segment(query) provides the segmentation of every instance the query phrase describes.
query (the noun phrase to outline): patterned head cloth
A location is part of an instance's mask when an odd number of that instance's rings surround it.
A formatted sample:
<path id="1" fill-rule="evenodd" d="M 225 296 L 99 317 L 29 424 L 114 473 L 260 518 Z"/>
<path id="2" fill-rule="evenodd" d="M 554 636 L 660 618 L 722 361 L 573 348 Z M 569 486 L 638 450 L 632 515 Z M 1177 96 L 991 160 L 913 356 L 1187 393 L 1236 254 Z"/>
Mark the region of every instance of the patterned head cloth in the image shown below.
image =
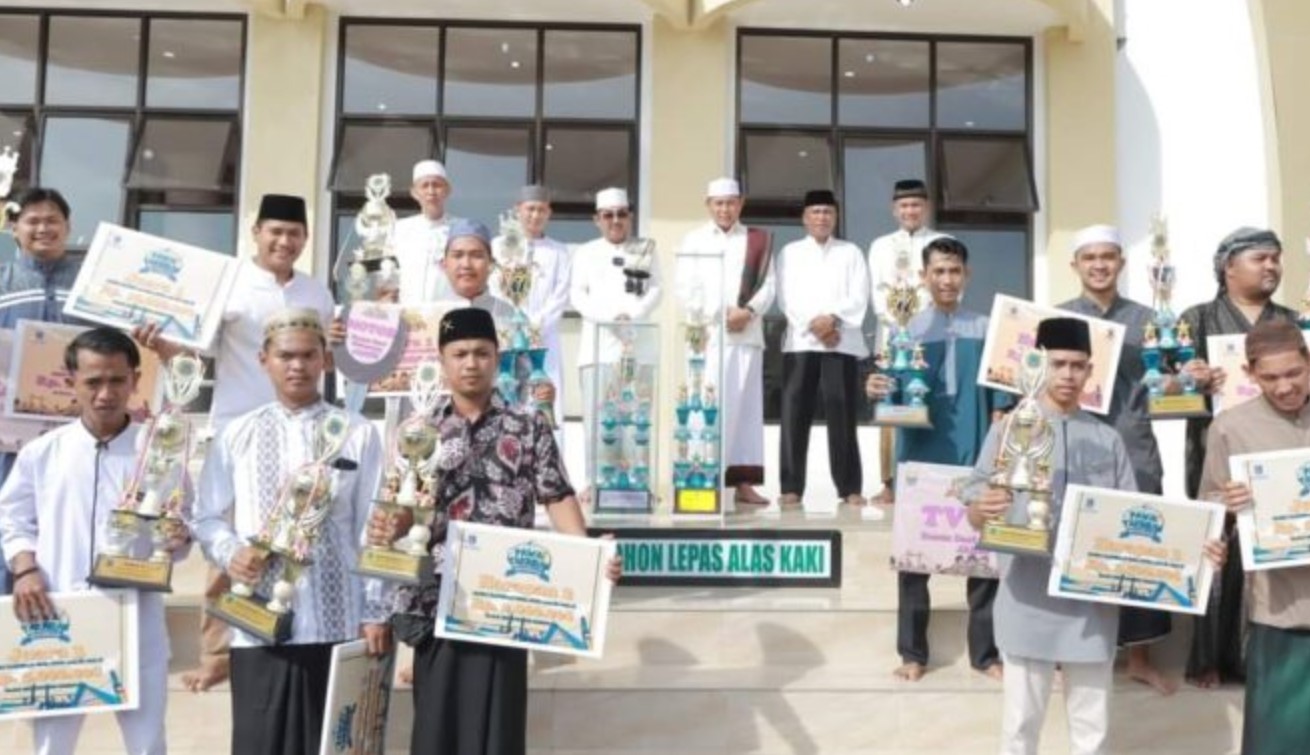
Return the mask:
<path id="1" fill-rule="evenodd" d="M 1253 249 L 1271 249 L 1282 251 L 1281 240 L 1273 231 L 1243 226 L 1232 232 L 1221 241 L 1214 256 L 1214 270 L 1220 291 L 1226 290 L 1225 270 L 1229 261 L 1238 254 Z"/>
<path id="2" fill-rule="evenodd" d="M 298 330 L 309 330 L 323 337 L 324 331 L 319 312 L 312 308 L 287 308 L 274 313 L 265 321 L 264 334 L 265 340 L 280 332 Z"/>

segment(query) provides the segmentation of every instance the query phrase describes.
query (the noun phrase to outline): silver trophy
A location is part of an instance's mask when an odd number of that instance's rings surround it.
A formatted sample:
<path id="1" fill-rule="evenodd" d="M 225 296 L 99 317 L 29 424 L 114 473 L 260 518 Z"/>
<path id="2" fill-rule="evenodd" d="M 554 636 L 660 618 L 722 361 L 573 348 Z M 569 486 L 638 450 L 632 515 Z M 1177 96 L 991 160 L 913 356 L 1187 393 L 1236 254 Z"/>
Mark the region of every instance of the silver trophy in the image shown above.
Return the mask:
<path id="1" fill-rule="evenodd" d="M 989 481 L 992 486 L 1027 494 L 1027 525 L 1010 525 L 997 520 L 989 521 L 980 538 L 980 546 L 989 549 L 1022 554 L 1048 554 L 1051 546 L 1051 470 L 1054 445 L 1054 430 L 1042 411 L 1040 401 L 1049 378 L 1049 364 L 1046 350 L 1034 348 L 1025 353 L 1019 376 L 1019 387 L 1023 395 L 1017 406 L 1004 418 L 994 473 Z"/>
<path id="2" fill-rule="evenodd" d="M 0 151 L 0 200 L 4 200 L 11 192 L 15 176 L 17 172 L 19 155 L 14 149 L 5 145 Z M 16 202 L 2 202 L 0 206 L 0 233 L 9 230 L 9 225 L 17 215 L 19 208 Z"/>
<path id="3" fill-rule="evenodd" d="M 392 246 L 396 216 L 387 201 L 391 191 L 391 182 L 388 174 L 375 174 L 368 177 L 365 187 L 366 201 L 356 217 L 354 230 L 360 246 L 343 256 L 336 272 L 339 289 L 346 303 L 381 299 L 388 292 L 399 290 L 399 269 Z"/>

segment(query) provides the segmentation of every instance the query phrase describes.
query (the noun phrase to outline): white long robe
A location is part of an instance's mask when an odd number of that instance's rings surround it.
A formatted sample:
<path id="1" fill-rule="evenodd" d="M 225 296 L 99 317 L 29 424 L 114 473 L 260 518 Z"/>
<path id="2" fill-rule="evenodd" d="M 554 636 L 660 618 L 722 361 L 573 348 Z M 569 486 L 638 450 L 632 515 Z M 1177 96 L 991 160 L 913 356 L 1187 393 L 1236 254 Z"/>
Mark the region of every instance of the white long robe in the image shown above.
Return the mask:
<path id="1" fill-rule="evenodd" d="M 393 239 L 393 250 L 400 270 L 400 287 L 398 298 L 400 304 L 412 305 L 436 301 L 450 295 L 450 285 L 442 265 L 450 227 L 458 219 L 448 214 L 435 221 L 429 219 L 421 213 L 400 220 L 395 225 Z"/>

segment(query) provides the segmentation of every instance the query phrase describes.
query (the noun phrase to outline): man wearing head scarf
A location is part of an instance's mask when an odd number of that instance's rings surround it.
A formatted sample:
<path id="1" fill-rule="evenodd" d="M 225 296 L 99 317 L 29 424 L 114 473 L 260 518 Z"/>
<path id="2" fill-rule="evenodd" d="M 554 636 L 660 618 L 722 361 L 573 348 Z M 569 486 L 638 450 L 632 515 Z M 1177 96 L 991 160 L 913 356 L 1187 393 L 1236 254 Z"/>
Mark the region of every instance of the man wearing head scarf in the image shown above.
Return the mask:
<path id="1" fill-rule="evenodd" d="M 1145 328 L 1155 318 L 1153 308 L 1118 295 L 1118 283 L 1125 261 L 1118 229 L 1107 225 L 1093 225 L 1075 233 L 1071 266 L 1081 281 L 1081 295 L 1058 306 L 1062 309 L 1124 325 L 1126 334 L 1112 393 L 1111 407 L 1102 420 L 1117 429 L 1131 459 L 1138 491 L 1156 495 L 1163 494 L 1163 465 L 1148 411 L 1149 392 L 1144 382 L 1145 368 L 1141 355 Z M 1170 613 L 1125 606 L 1121 611 L 1118 644 L 1128 649 L 1128 676 L 1168 695 L 1175 691 L 1177 683 L 1164 677 L 1150 662 L 1149 645 L 1168 635 L 1171 629 Z M 1175 392 L 1180 388 L 1171 376 L 1165 392 Z"/>
<path id="2" fill-rule="evenodd" d="M 759 229 L 748 229 L 739 222 L 744 202 L 737 180 L 722 177 L 708 183 L 705 203 L 712 219 L 686 235 L 682 243 L 677 274 L 678 299 L 686 311 L 696 310 L 714 324 L 707 352 L 707 373 L 717 385 L 722 402 L 724 485 L 734 489 L 735 504 L 764 504 L 769 502 L 753 488 L 764 483 L 764 423 L 763 368 L 765 341 L 762 319 L 774 303 L 776 283 L 769 233 Z M 723 330 L 722 371 L 718 362 L 720 322 Z"/>
<path id="3" fill-rule="evenodd" d="M 808 235 L 783 247 L 777 258 L 778 302 L 788 321 L 783 343 L 784 352 L 780 457 L 781 507 L 799 507 L 805 488 L 811 428 L 818 403 L 822 402 L 827 429 L 830 472 L 841 503 L 861 506 L 862 469 L 856 432 L 856 412 L 861 399 L 857 363 L 870 355 L 861 329 L 869 306 L 869 280 L 866 262 L 858 246 L 835 237 L 838 214 L 837 200 L 831 190 L 813 190 L 805 195 L 802 221 Z"/>
<path id="4" fill-rule="evenodd" d="M 1256 324 L 1277 320 L 1297 322 L 1298 313 L 1271 300 L 1282 279 L 1281 243 L 1274 231 L 1243 227 L 1229 234 L 1219 245 L 1214 256 L 1214 270 L 1218 284 L 1218 292 L 1212 301 L 1191 307 L 1181 314 L 1181 321 L 1189 325 L 1198 354 L 1191 368 L 1200 386 L 1215 390 L 1225 379 L 1221 369 L 1205 369 L 1208 358 L 1207 338 L 1214 335 L 1247 334 Z M 1197 618 L 1186 673 L 1188 681 L 1205 688 L 1214 687 L 1226 680 L 1240 681 L 1244 676 L 1242 651 L 1243 607 L 1243 571 L 1234 558 L 1224 569 L 1218 581 L 1218 600 L 1211 600 L 1207 616 Z M 1198 497 L 1206 446 L 1206 434 L 1211 422 L 1209 417 L 1188 419 L 1186 431 L 1186 490 L 1189 497 Z"/>
<path id="5" fill-rule="evenodd" d="M 1241 752 L 1258 755 L 1305 752 L 1310 736 L 1310 718 L 1298 701 L 1303 699 L 1306 681 L 1310 673 L 1310 568 L 1297 567 L 1250 572 L 1250 629 L 1246 644 L 1246 695 Z M 1234 515 L 1252 504 L 1251 488 L 1231 479 L 1229 460 L 1234 455 L 1310 448 L 1310 356 L 1302 332 L 1294 324 L 1281 320 L 1266 320 L 1255 325 L 1245 339 L 1246 371 L 1261 389 L 1261 396 L 1222 413 L 1210 426 L 1200 492 L 1206 499 L 1223 501 Z"/>
<path id="6" fill-rule="evenodd" d="M 433 302 L 448 294 L 447 277 L 442 273 L 441 266 L 450 228 L 457 219 L 446 212 L 446 203 L 453 190 L 445 166 L 437 160 L 425 159 L 416 163 L 412 170 L 411 197 L 419 204 L 419 213 L 401 220 L 395 224 L 393 247 L 400 271 L 400 286 L 398 301 L 402 304 L 412 305 Z"/>

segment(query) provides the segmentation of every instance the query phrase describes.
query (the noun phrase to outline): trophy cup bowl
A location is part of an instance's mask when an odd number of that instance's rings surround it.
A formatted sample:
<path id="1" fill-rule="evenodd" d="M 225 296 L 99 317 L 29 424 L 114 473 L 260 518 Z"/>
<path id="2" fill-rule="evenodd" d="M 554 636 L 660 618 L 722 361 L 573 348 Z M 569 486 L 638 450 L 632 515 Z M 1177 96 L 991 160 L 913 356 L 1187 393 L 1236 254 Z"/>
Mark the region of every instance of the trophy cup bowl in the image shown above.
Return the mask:
<path id="1" fill-rule="evenodd" d="M 429 543 L 431 535 L 430 523 L 435 514 L 433 503 L 437 482 L 436 475 L 425 476 L 421 471 L 427 461 L 436 453 L 439 443 L 439 433 L 424 414 L 416 414 L 403 421 L 396 432 L 395 451 L 403 462 L 403 469 L 397 469 L 399 461 L 393 466 L 384 485 L 384 492 L 375 505 L 389 513 L 409 511 L 412 521 L 407 533 L 390 544 L 366 546 L 360 554 L 355 571 L 361 574 L 407 584 L 417 584 L 430 569 Z"/>

